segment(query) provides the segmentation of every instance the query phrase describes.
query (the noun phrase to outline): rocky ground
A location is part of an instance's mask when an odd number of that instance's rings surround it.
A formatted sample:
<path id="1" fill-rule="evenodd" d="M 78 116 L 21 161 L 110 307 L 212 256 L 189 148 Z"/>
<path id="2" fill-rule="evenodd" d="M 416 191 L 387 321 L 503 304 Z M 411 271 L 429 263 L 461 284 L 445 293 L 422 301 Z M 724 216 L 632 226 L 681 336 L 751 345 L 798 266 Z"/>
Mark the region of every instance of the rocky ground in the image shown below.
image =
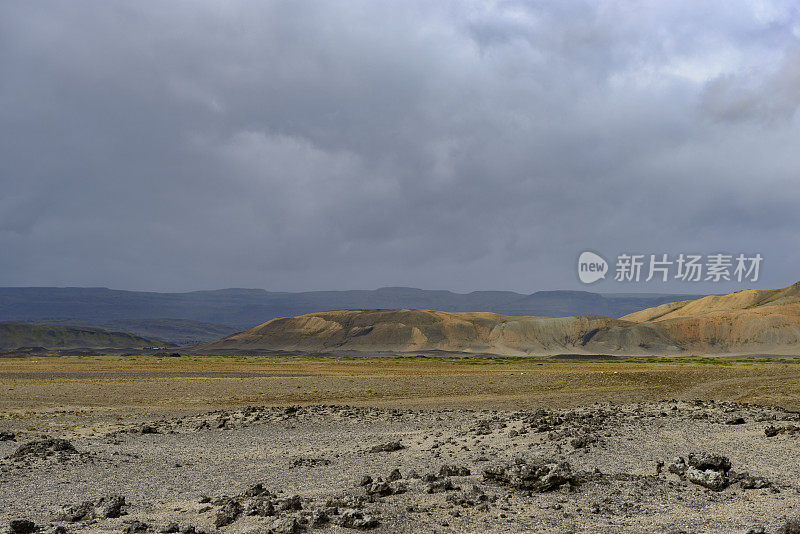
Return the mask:
<path id="1" fill-rule="evenodd" d="M 81 432 L 66 430 L 48 434 L 28 429 L 18 418 L 0 417 L 0 528 L 13 533 L 40 532 L 353 532 L 358 529 L 385 532 L 800 532 L 800 453 L 800 415 L 780 408 L 700 400 L 593 405 L 569 409 L 509 411 L 417 410 L 332 406 L 256 407 L 161 418 L 97 422 Z"/>

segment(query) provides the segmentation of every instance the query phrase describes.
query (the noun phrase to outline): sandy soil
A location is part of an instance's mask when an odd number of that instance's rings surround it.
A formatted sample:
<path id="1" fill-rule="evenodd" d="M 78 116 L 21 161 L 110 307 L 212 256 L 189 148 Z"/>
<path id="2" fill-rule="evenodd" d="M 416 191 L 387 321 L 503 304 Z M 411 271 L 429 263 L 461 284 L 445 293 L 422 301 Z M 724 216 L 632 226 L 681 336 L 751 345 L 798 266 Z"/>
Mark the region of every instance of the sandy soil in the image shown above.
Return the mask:
<path id="1" fill-rule="evenodd" d="M 800 417 L 794 412 L 800 401 L 800 369 L 793 360 L 727 360 L 725 364 L 688 360 L 588 362 L 499 359 L 473 360 L 382 359 L 142 358 L 135 360 L 108 357 L 0 360 L 0 527 L 22 532 L 31 525 L 11 521 L 30 520 L 44 532 L 158 532 L 353 532 L 355 527 L 381 532 L 704 532 L 777 532 L 800 513 Z M 371 452 L 372 448 L 397 443 L 399 449 Z"/>

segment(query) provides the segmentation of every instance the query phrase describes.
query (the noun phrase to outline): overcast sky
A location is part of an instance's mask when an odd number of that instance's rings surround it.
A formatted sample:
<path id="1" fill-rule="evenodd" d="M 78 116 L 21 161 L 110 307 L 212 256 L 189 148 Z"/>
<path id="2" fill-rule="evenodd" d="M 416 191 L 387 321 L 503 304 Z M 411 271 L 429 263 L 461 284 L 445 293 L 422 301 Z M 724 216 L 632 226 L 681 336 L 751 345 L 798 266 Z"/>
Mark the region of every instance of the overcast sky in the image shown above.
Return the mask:
<path id="1" fill-rule="evenodd" d="M 229 287 L 293 290 L 369 288 L 397 285 L 465 291 L 576 288 L 598 291 L 714 291 L 785 286 L 800 280 L 800 15 L 796 1 L 638 1 L 548 2 L 312 1 L 58 2 L 5 0 L 0 11 L 0 285 L 63 285 L 175 291 Z M 583 287 L 576 276 L 577 255 L 588 248 L 614 262 L 618 253 L 760 253 L 764 258 L 758 283 L 615 283 L 611 278 Z"/>

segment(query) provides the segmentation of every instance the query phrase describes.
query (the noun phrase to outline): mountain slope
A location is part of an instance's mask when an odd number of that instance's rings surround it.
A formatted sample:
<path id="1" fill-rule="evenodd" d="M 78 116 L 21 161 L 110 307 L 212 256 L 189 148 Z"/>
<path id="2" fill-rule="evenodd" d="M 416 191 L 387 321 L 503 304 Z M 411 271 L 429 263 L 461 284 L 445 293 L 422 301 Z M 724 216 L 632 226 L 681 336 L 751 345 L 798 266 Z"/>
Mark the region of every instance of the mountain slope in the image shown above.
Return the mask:
<path id="1" fill-rule="evenodd" d="M 124 332 L 147 338 L 156 339 L 179 345 L 187 345 L 214 340 L 241 330 L 230 326 L 184 319 L 155 318 L 151 319 L 118 319 L 110 321 L 100 321 L 44 319 L 29 322 L 40 324 L 95 327 L 115 332 Z"/>
<path id="2" fill-rule="evenodd" d="M 343 350 L 404 352 L 435 350 L 511 354 L 626 351 L 641 352 L 643 345 L 662 352 L 680 351 L 658 328 L 648 324 L 643 325 L 600 316 L 585 316 L 561 318 L 508 316 L 490 313 L 466 313 L 408 309 L 395 310 L 343 310 L 315 313 L 295 317 L 274 319 L 262 325 L 217 341 L 198 345 L 194 348 L 200 352 L 278 350 L 333 351 Z"/>
<path id="3" fill-rule="evenodd" d="M 0 322 L 0 350 L 12 350 L 20 347 L 69 348 L 131 348 L 164 347 L 168 345 L 161 341 L 139 337 L 132 334 L 106 331 L 98 328 L 51 325 L 34 325 L 12 322 Z"/>
<path id="4" fill-rule="evenodd" d="M 678 340 L 687 349 L 702 352 L 776 351 L 781 352 L 800 350 L 800 282 L 785 288 L 765 291 L 747 290 L 721 296 L 715 296 L 663 305 L 627 315 L 623 319 L 639 323 L 654 324 L 659 326 L 674 339 Z"/>
<path id="5" fill-rule="evenodd" d="M 557 318 L 479 313 L 450 312 L 410 309 L 344 310 L 321 312 L 271 320 L 255 328 L 195 347 L 204 352 L 248 350 L 363 351 L 407 352 L 436 350 L 493 353 L 498 354 L 549 354 L 563 352 L 632 354 L 668 354 L 682 352 L 701 354 L 744 353 L 769 353 L 800 354 L 800 283 L 787 288 L 765 291 L 748 290 L 722 296 L 713 296 L 665 304 L 627 315 L 620 319 L 591 315 Z"/>

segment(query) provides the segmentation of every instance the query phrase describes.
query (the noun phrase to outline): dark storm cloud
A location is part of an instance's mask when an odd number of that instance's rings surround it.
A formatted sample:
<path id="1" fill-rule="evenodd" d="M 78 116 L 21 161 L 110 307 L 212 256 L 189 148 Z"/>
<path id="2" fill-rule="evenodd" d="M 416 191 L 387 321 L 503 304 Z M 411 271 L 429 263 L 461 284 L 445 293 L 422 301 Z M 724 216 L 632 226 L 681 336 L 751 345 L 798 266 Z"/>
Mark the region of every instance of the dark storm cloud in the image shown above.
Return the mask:
<path id="1" fill-rule="evenodd" d="M 761 252 L 765 259 L 761 287 L 785 285 L 798 280 L 800 199 L 797 108 L 800 102 L 800 17 L 792 2 L 578 2 L 93 2 L 12 2 L 0 6 L 0 186 L 0 285 L 103 285 L 122 288 L 175 289 L 239 286 L 294 290 L 408 285 L 466 290 L 576 287 L 574 261 L 581 250 L 593 249 L 612 257 L 621 252 Z M 734 286 L 623 286 L 603 281 L 597 290 L 727 290 Z"/>

